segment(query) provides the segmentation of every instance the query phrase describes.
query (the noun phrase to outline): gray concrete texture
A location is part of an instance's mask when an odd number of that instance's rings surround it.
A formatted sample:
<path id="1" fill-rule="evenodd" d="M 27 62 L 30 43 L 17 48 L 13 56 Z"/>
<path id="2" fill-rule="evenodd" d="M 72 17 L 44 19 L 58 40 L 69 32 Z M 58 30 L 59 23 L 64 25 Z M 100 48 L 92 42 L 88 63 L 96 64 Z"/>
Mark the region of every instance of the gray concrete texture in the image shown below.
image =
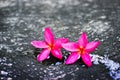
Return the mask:
<path id="1" fill-rule="evenodd" d="M 0 79 L 3 80 L 110 80 L 117 79 L 119 80 L 120 76 L 120 65 L 119 67 L 120 59 L 120 23 L 120 0 L 0 0 Z M 40 49 L 36 49 L 29 43 L 33 40 L 43 40 L 43 30 L 46 26 L 50 26 L 56 38 L 61 37 L 65 37 L 69 38 L 70 41 L 77 41 L 79 37 L 84 30 L 85 32 L 86 30 L 89 41 L 100 40 L 101 44 L 100 45 L 95 51 L 91 53 L 93 63 L 92 67 L 89 68 L 85 66 L 81 60 L 81 59 L 77 61 L 77 62 L 71 65 L 66 65 L 65 66 L 64 61 L 69 54 L 69 52 L 68 52 L 63 49 L 62 50 L 63 55 L 64 57 L 62 61 L 60 61 L 51 56 L 50 57 L 50 58 L 40 63 L 36 60 L 36 55 L 42 50 Z"/>

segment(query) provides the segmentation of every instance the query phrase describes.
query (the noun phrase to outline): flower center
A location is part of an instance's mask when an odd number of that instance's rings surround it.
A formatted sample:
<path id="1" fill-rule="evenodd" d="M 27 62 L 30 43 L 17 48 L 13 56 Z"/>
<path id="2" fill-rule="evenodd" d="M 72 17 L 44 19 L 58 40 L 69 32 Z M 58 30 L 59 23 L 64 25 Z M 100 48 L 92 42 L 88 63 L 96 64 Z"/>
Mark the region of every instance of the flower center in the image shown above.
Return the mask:
<path id="1" fill-rule="evenodd" d="M 50 44 L 49 47 L 50 49 L 54 49 L 54 44 Z"/>
<path id="2" fill-rule="evenodd" d="M 82 54 L 80 55 L 84 54 L 85 50 L 86 49 L 82 46 L 80 46 L 79 49 L 79 54 Z"/>

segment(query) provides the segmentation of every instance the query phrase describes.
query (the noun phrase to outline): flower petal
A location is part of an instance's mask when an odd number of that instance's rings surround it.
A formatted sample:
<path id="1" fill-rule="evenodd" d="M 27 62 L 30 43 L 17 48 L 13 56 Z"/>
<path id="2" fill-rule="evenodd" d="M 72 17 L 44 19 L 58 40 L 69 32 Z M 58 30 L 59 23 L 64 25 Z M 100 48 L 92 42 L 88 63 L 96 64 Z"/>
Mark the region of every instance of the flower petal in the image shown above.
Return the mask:
<path id="1" fill-rule="evenodd" d="M 91 52 L 95 50 L 95 48 L 97 48 L 99 46 L 100 42 L 99 41 L 97 42 L 93 42 L 95 41 L 88 43 L 86 47 L 86 50 L 89 52 Z"/>
<path id="2" fill-rule="evenodd" d="M 65 62 L 65 64 L 71 64 L 77 61 L 80 57 L 80 55 L 76 52 L 72 52 Z"/>
<path id="3" fill-rule="evenodd" d="M 37 57 L 37 59 L 39 62 L 44 60 L 47 59 L 48 55 L 49 57 L 50 51 L 49 49 L 44 49 Z"/>
<path id="4" fill-rule="evenodd" d="M 86 32 L 83 32 L 81 36 L 79 38 L 78 42 L 80 47 L 86 47 L 86 46 L 88 42 L 86 34 Z"/>
<path id="5" fill-rule="evenodd" d="M 31 43 L 34 47 L 39 48 L 47 48 L 48 47 L 46 43 L 43 41 L 32 41 Z"/>
<path id="6" fill-rule="evenodd" d="M 56 39 L 55 43 L 55 47 L 60 48 L 62 47 L 62 43 L 67 43 L 68 41 L 68 39 L 66 38 L 59 38 L 57 39 Z"/>
<path id="7" fill-rule="evenodd" d="M 54 43 L 54 36 L 50 28 L 48 27 L 46 27 L 44 33 L 44 37 L 46 42 L 50 45 Z"/>
<path id="8" fill-rule="evenodd" d="M 73 42 L 70 42 L 62 44 L 62 47 L 67 50 L 70 51 L 75 51 L 73 52 L 78 51 L 78 47 L 77 43 Z"/>
<path id="9" fill-rule="evenodd" d="M 61 60 L 62 58 L 62 54 L 60 50 L 52 50 L 51 52 L 53 56 Z"/>
<path id="10" fill-rule="evenodd" d="M 81 55 L 82 59 L 82 60 L 88 67 L 92 66 L 91 58 L 88 53 L 85 53 Z"/>

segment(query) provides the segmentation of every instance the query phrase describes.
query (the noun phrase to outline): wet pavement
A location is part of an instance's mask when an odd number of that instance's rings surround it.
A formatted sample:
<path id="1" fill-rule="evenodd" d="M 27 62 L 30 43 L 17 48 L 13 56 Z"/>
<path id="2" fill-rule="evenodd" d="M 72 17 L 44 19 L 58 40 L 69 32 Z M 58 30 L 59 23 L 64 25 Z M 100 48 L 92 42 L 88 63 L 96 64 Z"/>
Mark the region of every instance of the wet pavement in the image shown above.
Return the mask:
<path id="1" fill-rule="evenodd" d="M 120 53 L 120 1 L 118 0 L 63 0 L 0 0 L 0 79 L 3 80 L 59 80 L 120 80 Z M 89 41 L 97 40 L 101 40 L 101 44 L 94 52 L 90 53 L 92 54 L 91 57 L 92 57 L 93 63 L 92 67 L 88 68 L 83 64 L 81 60 L 78 61 L 74 64 L 70 65 L 66 65 L 65 66 L 64 61 L 69 54 L 69 52 L 68 52 L 63 49 L 62 50 L 63 55 L 64 57 L 62 61 L 60 61 L 51 56 L 50 57 L 50 58 L 40 63 L 36 60 L 36 55 L 42 50 L 40 49 L 36 49 L 29 43 L 33 40 L 42 40 L 43 38 L 43 30 L 46 26 L 50 26 L 56 38 L 61 37 L 67 37 L 72 41 L 77 41 L 80 35 L 84 30 L 85 32 L 86 30 Z"/>

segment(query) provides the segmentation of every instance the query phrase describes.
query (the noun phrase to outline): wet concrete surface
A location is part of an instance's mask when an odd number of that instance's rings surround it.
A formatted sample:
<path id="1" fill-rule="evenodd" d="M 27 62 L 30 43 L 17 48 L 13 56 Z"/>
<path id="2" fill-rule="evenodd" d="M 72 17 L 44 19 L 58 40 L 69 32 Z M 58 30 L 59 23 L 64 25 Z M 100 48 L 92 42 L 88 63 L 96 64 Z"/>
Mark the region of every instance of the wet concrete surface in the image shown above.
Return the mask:
<path id="1" fill-rule="evenodd" d="M 120 24 L 120 1 L 118 0 L 62 0 L 0 0 L 0 79 L 3 80 L 59 80 L 116 80 L 114 79 L 119 80 L 120 76 L 120 64 L 119 66 L 120 60 Z M 36 54 L 40 52 L 42 50 L 38 49 L 36 49 L 29 43 L 33 40 L 42 40 L 43 38 L 43 30 L 46 26 L 50 26 L 56 38 L 61 37 L 67 37 L 72 41 L 77 41 L 78 38 L 83 31 L 86 31 L 89 41 L 97 40 L 101 40 L 101 45 L 93 52 L 91 54 L 93 62 L 93 63 L 92 67 L 88 68 L 83 64 L 81 60 L 78 61 L 74 64 L 70 65 L 66 65 L 65 66 L 64 61 L 69 54 L 68 52 L 63 49 L 62 52 L 64 57 L 62 61 L 60 61 L 51 56 L 48 60 L 46 60 L 41 63 L 39 63 L 36 59 Z"/>

